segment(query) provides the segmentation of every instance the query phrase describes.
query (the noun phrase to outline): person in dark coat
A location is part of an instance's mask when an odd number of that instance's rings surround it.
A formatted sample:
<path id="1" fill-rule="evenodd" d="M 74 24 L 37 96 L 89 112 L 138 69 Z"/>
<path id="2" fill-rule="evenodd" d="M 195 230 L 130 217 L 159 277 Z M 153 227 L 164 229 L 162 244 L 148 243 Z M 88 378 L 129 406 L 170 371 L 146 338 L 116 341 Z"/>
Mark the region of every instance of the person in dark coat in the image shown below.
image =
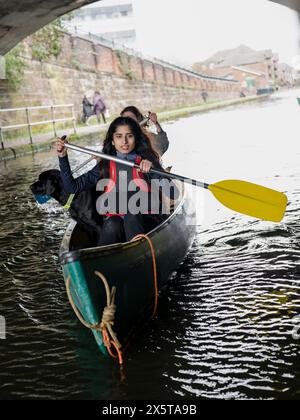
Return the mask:
<path id="1" fill-rule="evenodd" d="M 82 101 L 83 113 L 82 121 L 85 123 L 86 123 L 88 119 L 92 114 L 93 116 L 93 108 L 94 108 L 92 103 L 88 100 L 87 96 L 85 95 Z"/>
<path id="2" fill-rule="evenodd" d="M 204 102 L 206 104 L 208 100 L 208 93 L 206 91 L 202 91 L 201 95 Z"/>

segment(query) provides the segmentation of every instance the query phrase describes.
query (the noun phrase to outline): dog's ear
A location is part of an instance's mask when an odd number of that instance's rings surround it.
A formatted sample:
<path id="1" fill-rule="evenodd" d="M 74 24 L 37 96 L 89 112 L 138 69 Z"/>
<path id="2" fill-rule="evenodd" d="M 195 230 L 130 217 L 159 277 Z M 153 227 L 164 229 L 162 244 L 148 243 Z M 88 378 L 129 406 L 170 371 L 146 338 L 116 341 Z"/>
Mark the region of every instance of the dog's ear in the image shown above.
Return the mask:
<path id="1" fill-rule="evenodd" d="M 46 173 L 45 192 L 46 195 L 52 195 L 54 192 L 57 193 L 61 190 L 61 185 L 62 183 L 60 173 L 58 170 L 53 170 Z"/>
<path id="2" fill-rule="evenodd" d="M 51 177 L 46 181 L 45 186 L 45 194 L 51 196 L 56 190 L 57 184 L 56 180 Z"/>
<path id="3" fill-rule="evenodd" d="M 39 195 L 44 195 L 45 193 L 45 187 L 44 183 L 38 181 L 34 183 L 30 186 L 31 193 Z"/>

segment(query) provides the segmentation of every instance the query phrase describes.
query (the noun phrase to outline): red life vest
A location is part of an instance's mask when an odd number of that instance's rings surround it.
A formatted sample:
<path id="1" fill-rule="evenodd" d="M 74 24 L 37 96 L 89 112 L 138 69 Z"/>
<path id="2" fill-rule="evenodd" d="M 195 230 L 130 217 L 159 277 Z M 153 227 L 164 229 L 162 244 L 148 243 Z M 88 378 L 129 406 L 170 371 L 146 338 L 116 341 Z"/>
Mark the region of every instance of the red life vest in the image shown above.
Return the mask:
<path id="1" fill-rule="evenodd" d="M 147 198 L 148 208 L 140 213 L 145 214 L 150 214 L 151 198 L 151 187 L 146 181 L 142 172 L 139 171 L 135 168 L 131 168 L 121 164 L 111 161 L 110 162 L 110 179 L 108 184 L 105 188 L 104 192 L 107 199 L 107 194 L 116 194 L 116 212 L 107 213 L 104 215 L 108 217 L 117 216 L 124 216 L 127 214 L 119 212 L 120 206 L 119 202 L 121 194 L 125 192 L 119 190 L 120 182 L 120 172 L 127 174 L 126 192 L 126 196 L 127 204 L 132 196 L 137 193 L 141 191 L 148 195 L 145 198 Z M 129 185 L 132 180 L 136 186 L 136 191 L 129 191 Z M 142 160 L 141 155 L 136 157 L 135 164 L 139 165 Z"/>

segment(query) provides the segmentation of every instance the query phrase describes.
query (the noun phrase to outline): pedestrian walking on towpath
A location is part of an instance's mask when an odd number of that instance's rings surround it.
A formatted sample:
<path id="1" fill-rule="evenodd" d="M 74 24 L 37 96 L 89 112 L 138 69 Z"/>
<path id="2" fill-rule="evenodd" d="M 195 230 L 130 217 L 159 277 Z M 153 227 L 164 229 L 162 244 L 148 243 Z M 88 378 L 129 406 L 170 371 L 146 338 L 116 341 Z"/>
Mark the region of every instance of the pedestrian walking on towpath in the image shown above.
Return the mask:
<path id="1" fill-rule="evenodd" d="M 103 121 L 105 125 L 106 121 L 105 113 L 107 109 L 107 108 L 101 96 L 100 92 L 96 91 L 94 95 L 93 101 L 94 109 L 94 113 L 97 117 L 98 122 L 100 123 L 101 121 L 100 115 L 102 115 Z"/>
<path id="2" fill-rule="evenodd" d="M 85 95 L 82 101 L 82 109 L 83 113 L 82 120 L 85 124 L 86 123 L 88 119 L 92 114 L 93 116 L 93 111 L 94 107 L 92 103 L 88 100 L 87 96 Z"/>

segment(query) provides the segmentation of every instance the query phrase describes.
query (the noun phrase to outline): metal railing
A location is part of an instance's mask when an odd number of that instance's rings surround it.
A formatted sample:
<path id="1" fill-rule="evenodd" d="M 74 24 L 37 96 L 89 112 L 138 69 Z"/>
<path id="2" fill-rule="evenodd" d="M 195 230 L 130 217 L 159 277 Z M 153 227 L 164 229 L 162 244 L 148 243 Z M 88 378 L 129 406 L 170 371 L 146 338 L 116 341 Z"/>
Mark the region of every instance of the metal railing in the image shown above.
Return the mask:
<path id="1" fill-rule="evenodd" d="M 5 148 L 4 143 L 4 133 L 5 131 L 22 129 L 23 127 L 28 129 L 29 144 L 33 144 L 33 138 L 32 127 L 40 126 L 43 125 L 52 124 L 54 136 L 57 137 L 57 128 L 55 124 L 70 121 L 72 121 L 74 132 L 76 135 L 76 119 L 74 109 L 74 104 L 63 104 L 59 105 L 48 105 L 42 106 L 26 107 L 7 109 L 0 109 L 0 114 L 7 113 L 25 111 L 26 123 L 10 125 L 3 125 L 0 119 L 0 137 L 1 147 L 4 151 Z M 48 108 L 51 113 L 51 118 L 47 120 L 37 121 L 32 121 L 31 111 L 47 110 Z M 72 117 L 60 118 L 56 118 L 55 114 L 55 110 L 59 108 L 70 108 Z"/>

